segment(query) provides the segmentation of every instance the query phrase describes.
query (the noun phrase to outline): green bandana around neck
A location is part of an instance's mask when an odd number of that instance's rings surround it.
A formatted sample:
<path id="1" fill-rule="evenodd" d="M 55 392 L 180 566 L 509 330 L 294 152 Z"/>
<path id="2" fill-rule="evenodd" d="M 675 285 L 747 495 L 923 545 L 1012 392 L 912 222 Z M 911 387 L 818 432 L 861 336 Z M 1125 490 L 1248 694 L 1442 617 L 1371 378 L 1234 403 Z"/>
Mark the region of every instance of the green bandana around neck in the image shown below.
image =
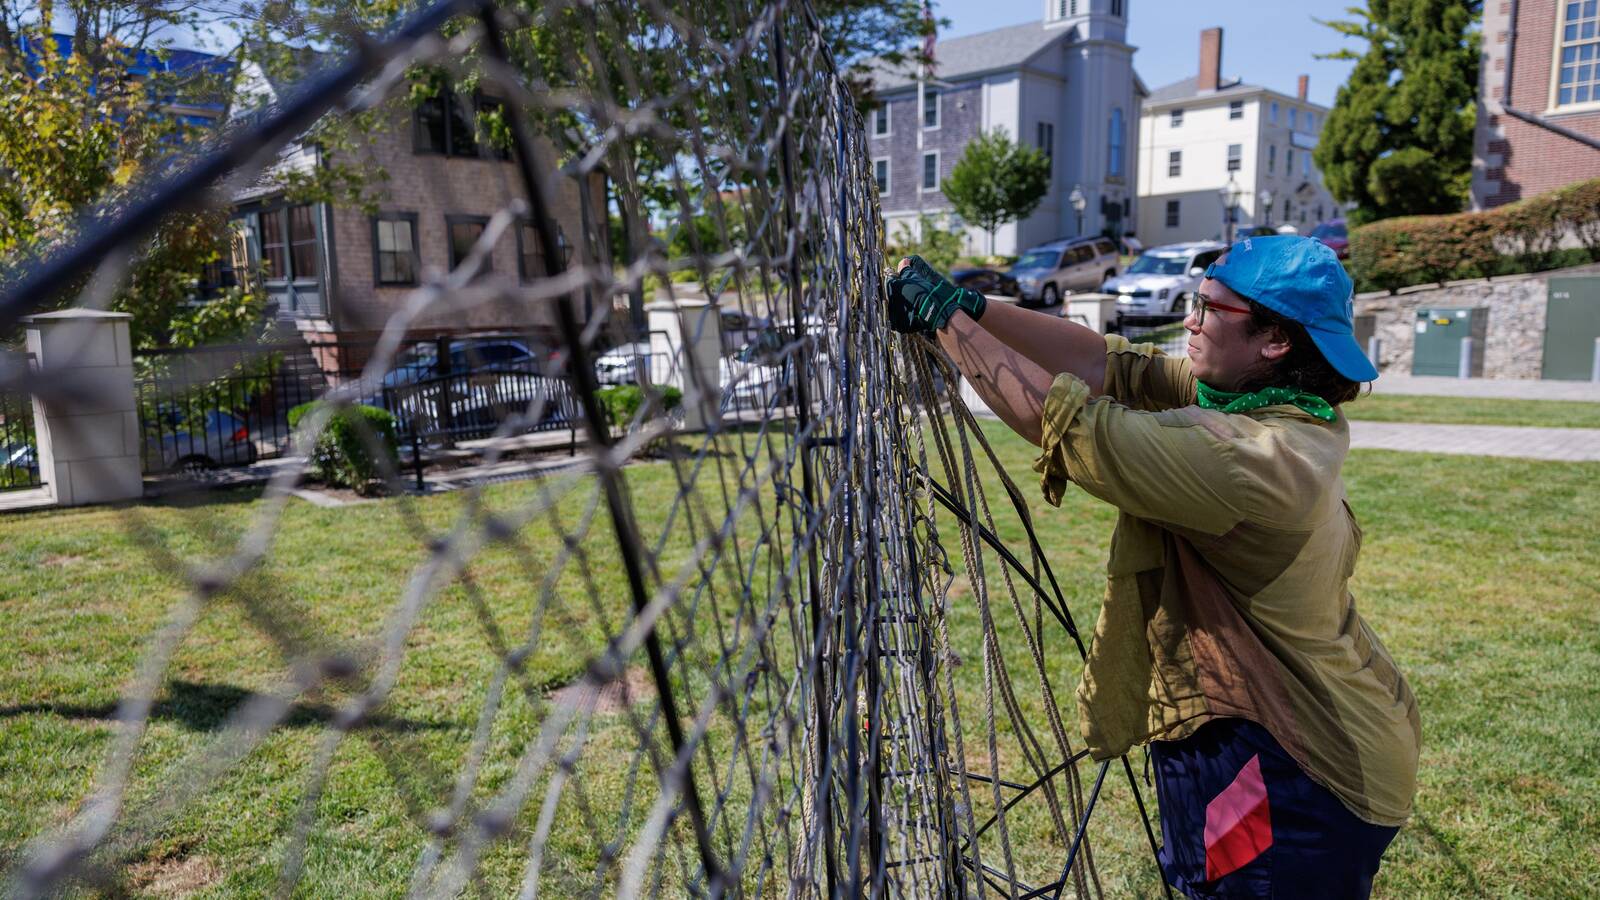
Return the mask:
<path id="1" fill-rule="evenodd" d="M 1205 409 L 1218 410 L 1227 413 L 1243 413 L 1273 405 L 1290 404 L 1323 421 L 1332 422 L 1338 418 L 1334 408 L 1320 396 L 1286 387 L 1270 387 L 1248 393 L 1223 391 L 1209 386 L 1203 382 L 1198 382 L 1198 405 Z"/>

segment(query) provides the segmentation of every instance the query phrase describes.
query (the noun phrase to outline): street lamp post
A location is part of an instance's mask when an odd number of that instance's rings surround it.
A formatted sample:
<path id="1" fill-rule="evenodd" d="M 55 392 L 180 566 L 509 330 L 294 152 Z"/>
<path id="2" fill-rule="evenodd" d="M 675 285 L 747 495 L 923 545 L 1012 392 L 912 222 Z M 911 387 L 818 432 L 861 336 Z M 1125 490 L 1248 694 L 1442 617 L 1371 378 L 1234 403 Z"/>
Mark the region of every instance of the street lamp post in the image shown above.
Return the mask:
<path id="1" fill-rule="evenodd" d="M 1081 236 L 1083 232 L 1084 211 L 1087 205 L 1087 199 L 1081 189 L 1081 185 L 1076 185 L 1069 196 L 1069 200 L 1076 214 L 1076 235 Z"/>
<path id="2" fill-rule="evenodd" d="M 1241 190 L 1230 173 L 1228 182 L 1218 191 L 1219 198 L 1222 202 L 1224 218 L 1226 243 L 1230 245 L 1234 242 L 1235 220 L 1234 210 L 1238 202 Z"/>
<path id="3" fill-rule="evenodd" d="M 1259 202 L 1264 209 L 1264 225 L 1271 227 L 1272 204 L 1274 197 L 1270 189 L 1263 189 L 1259 195 Z"/>

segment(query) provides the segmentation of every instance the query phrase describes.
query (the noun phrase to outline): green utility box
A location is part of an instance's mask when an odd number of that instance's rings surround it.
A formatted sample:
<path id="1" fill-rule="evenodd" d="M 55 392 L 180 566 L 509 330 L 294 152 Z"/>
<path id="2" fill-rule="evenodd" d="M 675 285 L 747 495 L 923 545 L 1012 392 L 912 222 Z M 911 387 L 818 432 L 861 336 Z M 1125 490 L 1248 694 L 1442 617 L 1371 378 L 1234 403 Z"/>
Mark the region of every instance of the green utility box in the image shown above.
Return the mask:
<path id="1" fill-rule="evenodd" d="M 1463 341 L 1472 338 L 1469 377 L 1481 377 L 1488 316 L 1487 308 L 1429 307 L 1416 310 L 1412 375 L 1459 376 Z"/>
<path id="2" fill-rule="evenodd" d="M 1542 369 L 1544 379 L 1589 380 L 1593 373 L 1597 339 L 1600 339 L 1600 276 L 1551 278 L 1548 285 L 1547 318 Z"/>

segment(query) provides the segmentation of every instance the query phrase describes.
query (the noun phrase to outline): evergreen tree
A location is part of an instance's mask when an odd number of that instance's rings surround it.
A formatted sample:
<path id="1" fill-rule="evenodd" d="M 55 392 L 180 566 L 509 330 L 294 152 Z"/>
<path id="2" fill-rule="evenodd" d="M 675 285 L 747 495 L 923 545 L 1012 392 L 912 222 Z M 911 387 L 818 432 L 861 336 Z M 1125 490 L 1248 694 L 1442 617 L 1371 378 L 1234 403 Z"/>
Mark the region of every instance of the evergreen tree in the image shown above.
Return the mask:
<path id="1" fill-rule="evenodd" d="M 962 218 L 989 233 L 989 253 L 993 255 L 996 230 L 1002 225 L 1026 217 L 1037 208 L 1049 186 L 1050 162 L 1041 150 L 1012 141 L 1004 129 L 996 128 L 970 141 L 940 189 Z"/>
<path id="2" fill-rule="evenodd" d="M 1479 64 L 1479 36 L 1474 27 L 1483 6 L 1474 0 L 1367 0 L 1366 8 L 1350 7 L 1354 20 L 1322 22 L 1340 34 L 1367 44 L 1362 53 L 1349 48 L 1325 56 L 1357 62 L 1326 120 L 1314 157 L 1330 192 L 1340 201 L 1354 203 L 1353 224 L 1400 215 L 1456 212 L 1466 204 L 1469 192 Z"/>

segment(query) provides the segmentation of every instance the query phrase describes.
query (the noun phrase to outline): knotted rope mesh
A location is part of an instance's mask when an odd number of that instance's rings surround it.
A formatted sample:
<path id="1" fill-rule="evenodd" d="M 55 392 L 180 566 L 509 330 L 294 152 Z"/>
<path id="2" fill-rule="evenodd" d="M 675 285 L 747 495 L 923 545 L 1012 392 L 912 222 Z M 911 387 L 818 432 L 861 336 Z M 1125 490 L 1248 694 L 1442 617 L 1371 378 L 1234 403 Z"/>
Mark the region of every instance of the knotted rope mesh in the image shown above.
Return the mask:
<path id="1" fill-rule="evenodd" d="M 295 438 L 307 448 L 335 404 L 356 399 L 390 368 L 408 328 L 499 301 L 542 312 L 560 339 L 556 376 L 576 394 L 584 441 L 571 465 L 551 469 L 507 505 L 471 487 L 456 519 L 440 529 L 395 470 L 391 505 L 421 549 L 381 622 L 335 630 L 297 619 L 262 578 L 304 462 L 278 468 L 238 543 L 201 566 L 187 561 L 135 506 L 122 513 L 154 565 L 183 573 L 188 592 L 150 640 L 124 690 L 110 748 L 83 800 L 18 852 L 9 887 L 23 897 L 119 883 L 127 856 L 216 791 L 310 697 L 334 708 L 302 754 L 292 811 L 261 820 L 279 894 L 315 894 L 330 824 L 323 813 L 342 749 L 363 741 L 382 757 L 416 840 L 408 883 L 375 885 L 379 893 L 415 895 L 1064 897 L 1156 891 L 1153 832 L 1128 761 L 1091 761 L 1078 740 L 1070 694 L 1083 644 L 1017 488 L 958 393 L 959 376 L 930 341 L 892 334 L 884 323 L 882 221 L 858 105 L 808 4 L 697 0 L 688 3 L 491 5 L 447 1 L 387 33 L 364 36 L 351 56 L 151 189 L 144 203 L 96 230 L 4 302 L 8 324 L 85 265 L 99 268 L 79 303 L 103 305 L 149 224 L 215 183 L 205 202 L 221 205 L 313 121 L 401 104 L 410 74 L 425 66 L 489 86 L 504 100 L 512 164 L 483 169 L 506 200 L 460 265 L 428 276 L 391 317 L 363 378 L 338 388 Z M 279 652 L 277 689 L 252 695 L 192 754 L 153 769 L 140 764 L 153 708 L 198 622 L 222 603 L 239 607 Z M 443 769 L 393 735 L 385 706 L 409 675 L 430 609 L 460 603 L 494 659 L 468 733 Z M 682 408 L 669 415 L 659 374 L 630 422 L 614 427 L 597 393 L 595 356 L 632 329 L 628 300 L 646 281 L 674 300 L 672 273 L 692 273 L 710 305 L 676 304 L 684 331 L 666 380 L 683 390 Z M 735 367 L 699 339 L 730 310 L 770 323 L 777 340 L 756 363 Z M 491 272 L 492 247 L 527 221 L 542 269 L 523 282 Z M 555 396 L 541 392 L 502 417 L 500 438 L 545 419 Z M 484 586 L 489 558 L 519 574 L 514 591 Z M 562 230 L 553 211 L 561 196 L 576 196 L 581 230 Z M 630 258 L 614 258 L 607 222 L 624 212 Z M 650 219 L 688 236 L 676 249 L 650 236 Z M 611 200 L 570 187 L 604 172 Z M 44 375 L 24 386 L 38 393 L 70 390 Z M 566 682 L 549 683 L 553 659 L 571 664 Z"/>

